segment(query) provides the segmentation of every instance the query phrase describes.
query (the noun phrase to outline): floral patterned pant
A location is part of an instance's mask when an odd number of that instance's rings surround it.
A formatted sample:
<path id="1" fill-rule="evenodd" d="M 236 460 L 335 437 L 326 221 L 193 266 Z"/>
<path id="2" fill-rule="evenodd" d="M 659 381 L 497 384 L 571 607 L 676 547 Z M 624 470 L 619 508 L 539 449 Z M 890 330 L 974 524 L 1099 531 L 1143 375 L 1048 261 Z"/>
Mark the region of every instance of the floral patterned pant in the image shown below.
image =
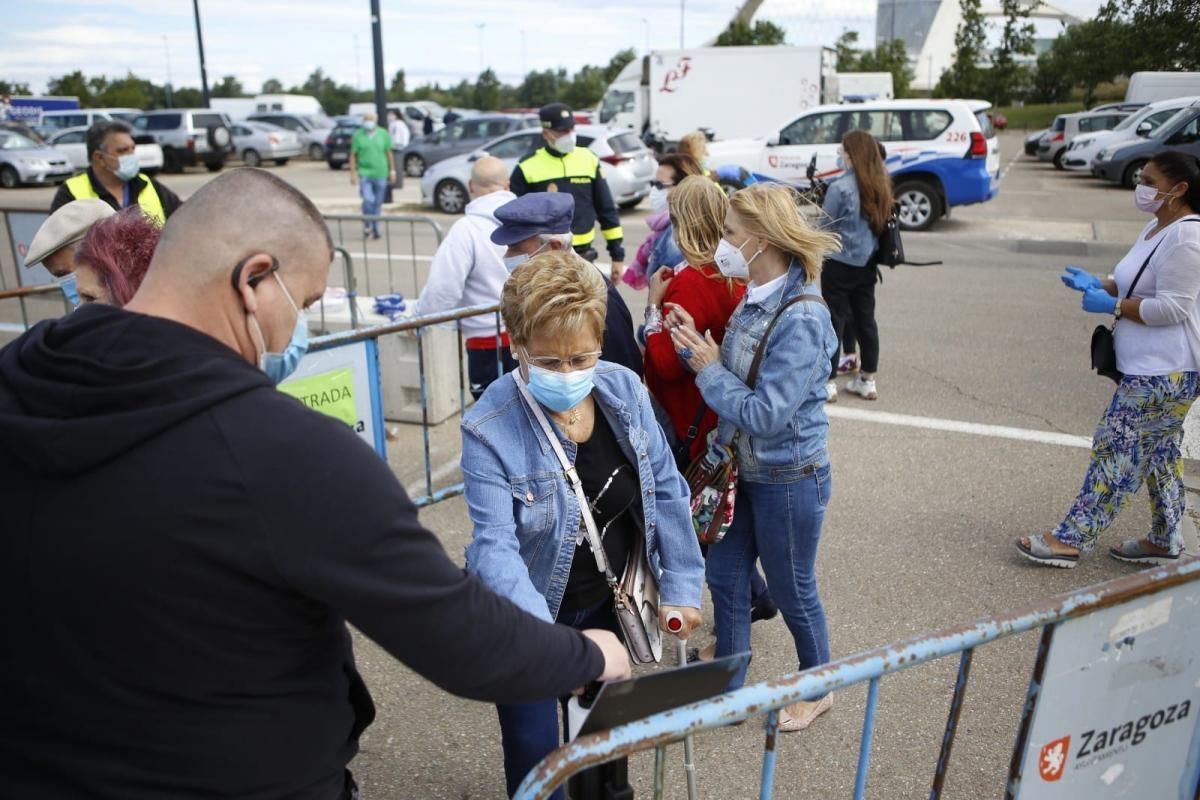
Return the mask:
<path id="1" fill-rule="evenodd" d="M 1163 376 L 1124 376 L 1094 436 L 1091 460 L 1081 489 L 1066 517 L 1052 534 L 1061 542 L 1087 552 L 1093 548 L 1099 534 L 1108 528 L 1145 481 L 1148 485 L 1152 510 L 1152 523 L 1148 538 L 1151 543 L 1177 553 L 1184 549 L 1180 525 L 1184 509 L 1183 463 L 1180 450 L 1183 421 L 1200 391 L 1200 375 L 1196 372 L 1178 372 Z"/>

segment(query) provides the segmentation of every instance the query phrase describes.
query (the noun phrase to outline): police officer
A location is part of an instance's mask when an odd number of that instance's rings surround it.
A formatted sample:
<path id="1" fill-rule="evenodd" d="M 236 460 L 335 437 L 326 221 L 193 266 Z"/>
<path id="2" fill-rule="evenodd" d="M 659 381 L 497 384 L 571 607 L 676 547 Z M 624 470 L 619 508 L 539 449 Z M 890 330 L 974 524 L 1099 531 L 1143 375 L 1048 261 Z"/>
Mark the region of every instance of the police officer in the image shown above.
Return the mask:
<path id="1" fill-rule="evenodd" d="M 532 192 L 565 192 L 575 197 L 574 214 L 571 227 L 574 249 L 585 258 L 594 262 L 598 254 L 593 244 L 595 237 L 595 225 L 598 218 L 612 262 L 611 275 L 613 283 L 619 281 L 624 269 L 623 234 L 617 209 L 606 181 L 601 175 L 598 157 L 589 148 L 576 146 L 575 119 L 571 109 L 560 103 L 553 103 L 540 108 L 539 115 L 546 144 L 518 164 L 510 179 L 510 190 L 519 197 Z"/>
<path id="2" fill-rule="evenodd" d="M 178 196 L 160 183 L 139 171 L 132 127 L 123 121 L 99 121 L 90 127 L 86 136 L 86 153 L 91 165 L 88 170 L 69 179 L 60 186 L 53 199 L 50 209 L 51 213 L 75 199 L 98 198 L 117 210 L 136 204 L 148 216 L 161 224 L 182 204 Z"/>

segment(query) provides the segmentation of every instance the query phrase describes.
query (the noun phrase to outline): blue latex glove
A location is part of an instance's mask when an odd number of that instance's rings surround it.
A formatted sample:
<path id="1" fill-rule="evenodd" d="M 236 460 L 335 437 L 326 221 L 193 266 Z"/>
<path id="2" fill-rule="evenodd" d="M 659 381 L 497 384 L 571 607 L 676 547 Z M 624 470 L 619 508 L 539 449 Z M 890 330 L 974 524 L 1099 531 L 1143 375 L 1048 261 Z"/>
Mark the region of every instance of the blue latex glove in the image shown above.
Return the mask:
<path id="1" fill-rule="evenodd" d="M 1083 310 L 1092 313 L 1113 314 L 1118 300 L 1102 288 L 1094 287 L 1084 291 L 1082 302 Z"/>
<path id="2" fill-rule="evenodd" d="M 1090 289 L 1095 288 L 1100 288 L 1102 285 L 1100 279 L 1080 268 L 1075 266 L 1067 266 L 1065 271 L 1061 278 L 1062 282 L 1070 288 L 1081 292 L 1085 292 Z"/>

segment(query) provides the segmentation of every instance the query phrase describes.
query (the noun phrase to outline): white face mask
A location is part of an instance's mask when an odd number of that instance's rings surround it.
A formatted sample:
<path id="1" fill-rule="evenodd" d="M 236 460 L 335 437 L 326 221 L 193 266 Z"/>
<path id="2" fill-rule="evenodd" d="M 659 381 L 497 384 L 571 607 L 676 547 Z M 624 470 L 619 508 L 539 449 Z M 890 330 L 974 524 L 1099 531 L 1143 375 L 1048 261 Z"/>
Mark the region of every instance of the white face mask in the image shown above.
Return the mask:
<path id="1" fill-rule="evenodd" d="M 550 146 L 554 150 L 561 154 L 565 155 L 571 153 L 576 147 L 576 133 L 573 131 L 556 139 Z"/>
<path id="2" fill-rule="evenodd" d="M 1159 192 L 1155 187 L 1149 185 L 1139 184 L 1135 189 L 1134 201 L 1136 206 L 1140 211 L 1153 214 L 1157 212 L 1162 206 L 1166 198 L 1157 199 Z"/>
<path id="3" fill-rule="evenodd" d="M 739 247 L 734 245 L 726 239 L 722 237 L 715 253 L 714 260 L 720 272 L 727 278 L 744 279 L 749 278 L 749 264 L 761 254 L 762 250 L 757 251 L 748 261 L 741 250 L 749 243 L 749 239 Z"/>
<path id="4" fill-rule="evenodd" d="M 667 210 L 668 205 L 667 192 L 666 188 L 652 188 L 648 197 L 648 201 L 651 209 L 655 214 Z"/>

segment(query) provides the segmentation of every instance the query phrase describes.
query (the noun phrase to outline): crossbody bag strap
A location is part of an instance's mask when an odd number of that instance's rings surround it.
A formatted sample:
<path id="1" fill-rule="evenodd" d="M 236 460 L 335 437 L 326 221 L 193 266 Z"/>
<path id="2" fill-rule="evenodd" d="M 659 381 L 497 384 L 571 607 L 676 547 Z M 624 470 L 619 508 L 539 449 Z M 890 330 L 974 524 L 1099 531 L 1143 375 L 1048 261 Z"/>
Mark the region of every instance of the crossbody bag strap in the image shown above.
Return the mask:
<path id="1" fill-rule="evenodd" d="M 588 541 L 593 553 L 598 570 L 603 574 L 609 586 L 615 588 L 619 584 L 609 565 L 602 541 L 576 469 L 567 456 L 558 437 L 540 406 L 532 396 L 519 373 L 514 373 L 514 380 L 525 402 L 539 423 L 562 467 L 566 478 L 571 485 L 579 503 Z"/>
<path id="2" fill-rule="evenodd" d="M 762 361 L 765 355 L 769 338 L 774 328 L 788 307 L 803 301 L 814 301 L 824 306 L 828 307 L 823 298 L 818 295 L 803 294 L 787 300 L 776 312 L 766 330 L 755 352 L 746 381 L 748 387 L 753 388 L 756 382 Z"/>

